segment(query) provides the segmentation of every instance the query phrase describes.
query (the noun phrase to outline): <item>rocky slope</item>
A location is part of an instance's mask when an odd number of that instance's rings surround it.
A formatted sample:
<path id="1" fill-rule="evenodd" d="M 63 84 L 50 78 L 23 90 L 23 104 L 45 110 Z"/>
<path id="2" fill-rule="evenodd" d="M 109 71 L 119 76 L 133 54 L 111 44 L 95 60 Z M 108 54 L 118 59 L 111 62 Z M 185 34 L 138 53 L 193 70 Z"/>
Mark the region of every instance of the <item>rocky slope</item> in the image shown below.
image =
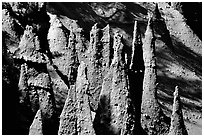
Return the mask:
<path id="1" fill-rule="evenodd" d="M 77 135 L 114 134 L 124 135 L 131 134 L 202 134 L 202 88 L 201 84 L 202 78 L 202 59 L 201 33 L 192 26 L 193 21 L 186 14 L 186 3 L 147 3 L 143 2 L 133 3 L 116 3 L 112 2 L 106 3 L 53 3 L 33 2 L 23 3 L 11 2 L 2 4 L 2 69 L 3 129 L 3 134 L 30 134 L 34 135 L 41 134 Z M 197 6 L 201 3 L 193 3 Z M 200 12 L 198 8 L 195 12 Z"/>

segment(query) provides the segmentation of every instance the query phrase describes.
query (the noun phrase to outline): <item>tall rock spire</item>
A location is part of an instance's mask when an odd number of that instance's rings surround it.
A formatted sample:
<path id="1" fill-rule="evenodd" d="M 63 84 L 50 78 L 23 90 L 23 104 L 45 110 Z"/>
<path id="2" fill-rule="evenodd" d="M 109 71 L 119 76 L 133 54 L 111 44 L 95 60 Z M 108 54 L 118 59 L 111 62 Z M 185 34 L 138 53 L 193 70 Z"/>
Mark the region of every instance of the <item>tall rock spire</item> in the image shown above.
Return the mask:
<path id="1" fill-rule="evenodd" d="M 177 86 L 176 85 L 174 94 L 173 109 L 171 119 L 171 124 L 170 128 L 169 135 L 186 135 L 188 134 L 185 126 L 183 118 L 182 109 L 179 93 L 179 87 Z"/>
<path id="2" fill-rule="evenodd" d="M 118 33 L 115 33 L 114 38 L 114 46 L 113 44 L 114 52 L 114 56 L 111 65 L 112 72 L 113 74 L 112 82 L 112 86 L 110 94 L 110 105 L 111 111 L 110 120 L 111 118 L 110 125 L 111 129 L 112 127 L 113 134 L 119 134 L 123 135 L 128 134 L 133 134 L 133 133 L 135 126 L 135 122 L 134 120 L 135 114 L 129 92 L 128 85 L 128 80 L 126 68 L 125 63 L 124 52 L 124 46 L 122 42 L 122 35 Z"/>
<path id="3" fill-rule="evenodd" d="M 145 33 L 145 37 L 143 45 L 143 55 L 145 68 L 143 86 L 142 105 L 142 126 L 146 131 L 149 134 L 166 134 L 166 133 L 168 129 L 168 124 L 165 123 L 165 117 L 160 106 L 156 97 L 157 89 L 156 85 L 157 79 L 156 65 L 155 48 L 155 37 L 152 30 L 151 21 L 150 23 L 151 17 L 148 22 L 147 28 Z"/>

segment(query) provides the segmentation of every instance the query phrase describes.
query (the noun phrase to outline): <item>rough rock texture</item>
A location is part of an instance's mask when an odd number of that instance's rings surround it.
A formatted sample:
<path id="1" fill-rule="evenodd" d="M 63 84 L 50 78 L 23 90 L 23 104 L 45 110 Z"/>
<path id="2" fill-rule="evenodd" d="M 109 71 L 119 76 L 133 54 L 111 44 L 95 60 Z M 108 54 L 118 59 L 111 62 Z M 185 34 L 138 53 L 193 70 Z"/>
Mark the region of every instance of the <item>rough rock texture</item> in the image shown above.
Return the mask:
<path id="1" fill-rule="evenodd" d="M 90 84 L 90 88 L 89 88 L 91 97 L 89 95 L 90 103 L 91 107 L 93 111 L 96 111 L 98 107 L 99 97 L 101 91 L 102 85 L 102 81 L 107 72 L 108 67 L 109 68 L 111 61 L 111 56 L 110 33 L 110 29 L 109 25 L 102 29 L 98 28 L 98 24 L 95 24 L 90 32 L 90 43 L 89 47 L 87 51 L 88 61 L 87 71 L 87 76 Z"/>
<path id="2" fill-rule="evenodd" d="M 66 101 L 64 105 L 64 107 L 60 116 L 60 123 L 58 133 L 58 135 L 76 135 L 77 133 L 76 124 L 77 126 L 77 119 L 76 112 L 77 108 L 76 103 L 77 105 L 76 100 L 76 89 L 75 85 L 72 85 L 68 93 L 68 95 Z"/>
<path id="3" fill-rule="evenodd" d="M 103 56 L 102 61 L 103 72 L 102 72 L 104 77 L 104 75 L 105 75 L 107 71 L 106 70 L 110 67 L 111 61 L 111 53 L 112 55 L 111 50 L 111 39 L 110 32 L 110 28 L 109 23 L 107 26 L 102 29 L 102 35 L 103 35 L 101 39 L 101 42 L 103 46 L 102 53 L 102 58 Z"/>
<path id="4" fill-rule="evenodd" d="M 77 114 L 76 112 L 77 120 L 77 131 L 78 135 L 94 135 L 95 133 L 93 126 L 93 119 L 92 121 L 91 111 L 89 103 L 90 102 L 88 98 L 89 90 L 89 83 L 87 77 L 87 68 L 85 63 L 83 62 L 81 62 L 79 67 L 78 70 L 76 85 L 77 85 L 76 88 L 77 108 Z"/>
<path id="5" fill-rule="evenodd" d="M 97 109 L 98 101 L 101 89 L 102 79 L 102 58 L 101 51 L 103 47 L 101 46 L 103 46 L 100 41 L 100 35 L 101 31 L 97 26 L 97 24 L 95 24 L 90 32 L 90 43 L 88 51 L 88 55 L 89 61 L 87 68 L 87 74 L 88 80 L 90 84 L 89 91 L 91 96 L 89 97 L 90 101 L 91 108 L 95 111 Z"/>
<path id="6" fill-rule="evenodd" d="M 122 37 L 120 34 L 116 33 L 114 36 L 114 46 L 113 44 L 114 52 L 114 56 L 112 61 L 111 66 L 113 70 L 112 89 L 111 93 L 110 94 L 110 102 L 111 114 L 110 119 L 111 117 L 110 125 L 114 134 L 122 134 L 120 135 L 129 134 L 133 134 L 134 126 L 134 113 L 136 113 L 132 110 L 132 103 L 130 97 L 129 91 L 128 90 L 127 71 L 125 65 L 125 60 L 123 50 L 124 46 L 122 43 Z"/>
<path id="7" fill-rule="evenodd" d="M 45 54 L 40 52 L 41 47 L 40 46 L 40 41 L 36 33 L 36 29 L 31 26 L 27 25 L 23 35 L 19 44 L 19 46 L 17 50 L 15 52 L 16 57 L 14 58 L 21 59 L 22 59 L 29 62 L 44 63 L 48 63 L 48 58 Z"/>
<path id="8" fill-rule="evenodd" d="M 182 109 L 179 93 L 179 88 L 177 85 L 175 88 L 174 96 L 173 107 L 171 120 L 171 124 L 170 128 L 169 135 L 186 135 L 188 134 L 184 123 Z"/>
<path id="9" fill-rule="evenodd" d="M 50 76 L 48 74 L 47 70 L 46 65 L 49 61 L 48 57 L 45 53 L 46 49 L 46 41 L 45 37 L 46 31 L 47 26 L 43 26 L 47 23 L 45 18 L 45 24 L 42 20 L 35 18 L 39 15 L 41 17 L 47 17 L 45 11 L 47 10 L 36 9 L 40 12 L 37 12 L 35 7 L 36 5 L 41 7 L 43 3 L 25 3 L 19 4 L 15 3 L 11 3 L 13 7 L 12 8 L 15 13 L 21 18 L 28 21 L 34 21 L 34 23 L 30 25 L 26 25 L 24 33 L 19 44 L 18 48 L 15 52 L 15 59 L 19 61 L 19 62 L 23 62 L 27 63 L 27 67 L 22 66 L 21 73 L 21 77 L 19 83 L 26 83 L 23 85 L 19 86 L 20 91 L 22 91 L 22 97 L 26 99 L 28 107 L 30 104 L 31 110 L 35 114 L 39 108 L 42 114 L 42 118 L 43 126 L 42 125 L 43 134 L 56 134 L 57 119 L 55 109 L 55 101 L 53 92 L 51 86 Z M 25 11 L 28 7 L 32 11 Z M 25 98 L 26 95 L 29 98 Z M 25 92 L 25 88 L 27 91 Z"/>
<path id="10" fill-rule="evenodd" d="M 29 131 L 29 135 L 43 135 L 43 130 L 42 117 L 41 110 L 38 110 L 35 117 L 34 118 L 33 122 L 30 127 Z"/>
<path id="11" fill-rule="evenodd" d="M 51 63 L 47 65 L 49 74 L 52 76 L 51 79 L 53 83 L 53 88 L 55 95 L 56 99 L 57 108 L 60 109 L 62 108 L 64 104 L 60 104 L 61 100 L 65 100 L 66 98 L 65 97 L 70 87 L 70 85 L 73 85 L 76 80 L 77 70 L 78 64 L 78 60 L 75 47 L 76 45 L 76 37 L 74 33 L 66 28 L 56 15 L 49 14 L 50 18 L 50 22 L 51 24 L 49 29 L 47 38 L 49 42 L 49 46 L 50 56 Z"/>
<path id="12" fill-rule="evenodd" d="M 155 49 L 155 37 L 153 33 L 151 25 L 149 20 L 146 31 L 143 46 L 143 54 L 145 70 L 144 75 L 143 89 L 142 102 L 142 121 L 141 121 L 143 129 L 149 134 L 166 134 L 168 130 L 168 125 L 165 120 L 164 118 L 165 118 L 161 108 L 158 102 L 157 93 L 157 75 L 156 68 Z"/>
<path id="13" fill-rule="evenodd" d="M 102 89 L 100 96 L 99 108 L 98 108 L 96 116 L 94 123 L 97 123 L 94 125 L 99 125 L 99 127 L 95 126 L 96 133 L 99 134 L 133 134 L 133 133 L 135 126 L 134 116 L 135 112 L 132 105 L 132 100 L 130 99 L 130 95 L 128 89 L 128 82 L 127 71 L 125 65 L 125 60 L 123 50 L 122 37 L 120 34 L 116 33 L 114 36 L 114 46 L 113 44 L 114 52 L 114 56 L 109 70 L 107 74 L 103 80 Z"/>
<path id="14" fill-rule="evenodd" d="M 51 18 L 50 23 L 51 21 L 51 26 L 49 30 L 48 36 L 49 44 L 49 48 L 51 53 L 53 65 L 56 70 L 56 71 L 58 74 L 68 87 L 75 82 L 77 68 L 76 68 L 75 64 L 77 64 L 77 60 L 75 50 L 75 37 L 73 33 L 68 31 L 63 25 L 57 17 L 56 15 L 50 15 Z M 70 36 L 69 34 L 70 32 Z"/>
<path id="15" fill-rule="evenodd" d="M 8 9 L 3 9 L 2 12 L 2 31 L 3 31 L 5 36 L 4 37 L 6 41 L 8 49 L 12 52 L 14 52 L 14 51 L 18 46 L 18 44 L 20 40 L 20 35 L 22 35 L 23 31 L 23 29 L 22 28 L 10 14 L 11 14 Z"/>
<path id="16" fill-rule="evenodd" d="M 201 91 L 202 85 L 201 41 L 192 28 L 188 26 L 188 22 L 189 18 L 185 18 L 185 10 L 181 12 L 172 8 L 171 3 L 142 3 L 137 2 L 125 3 L 116 2 L 106 3 L 68 3 L 8 2 L 3 2 L 2 13 L 2 50 L 3 56 L 2 77 L 3 81 L 2 85 L 3 115 L 3 134 L 57 134 L 62 135 L 126 134 L 181 134 L 175 131 L 184 126 L 184 121 L 187 128 L 182 131 L 184 135 L 187 130 L 189 134 L 200 133 L 202 125 L 201 121 L 202 105 Z M 183 89 L 181 93 L 184 116 L 179 116 L 182 112 L 172 114 L 172 126 L 169 131 L 170 119 L 165 115 L 171 115 L 172 95 L 173 88 L 177 85 Z M 147 12 L 153 15 L 149 20 L 147 27 Z M 182 120 L 177 123 L 176 120 Z M 175 104 L 179 103 L 178 99 Z"/>

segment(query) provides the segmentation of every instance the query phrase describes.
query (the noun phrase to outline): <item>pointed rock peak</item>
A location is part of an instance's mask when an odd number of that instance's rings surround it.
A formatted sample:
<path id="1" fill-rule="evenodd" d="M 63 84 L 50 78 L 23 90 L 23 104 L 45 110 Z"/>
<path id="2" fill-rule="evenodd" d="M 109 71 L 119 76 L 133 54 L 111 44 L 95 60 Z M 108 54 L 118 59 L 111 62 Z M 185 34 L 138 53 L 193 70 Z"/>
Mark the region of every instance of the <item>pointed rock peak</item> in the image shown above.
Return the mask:
<path id="1" fill-rule="evenodd" d="M 49 21 L 51 26 L 56 27 L 62 27 L 63 24 L 62 23 L 58 18 L 57 15 L 52 14 L 50 13 L 46 13 L 49 15 L 50 19 L 50 21 Z"/>
<path id="2" fill-rule="evenodd" d="M 21 65 L 21 68 L 19 81 L 18 85 L 19 89 L 23 89 L 27 88 L 27 80 L 26 76 L 27 70 L 27 64 L 25 63 Z"/>
<path id="3" fill-rule="evenodd" d="M 138 24 L 136 20 L 134 23 L 134 25 L 133 38 L 133 42 L 134 42 L 137 36 L 137 30 L 138 32 L 137 28 Z"/>
<path id="4" fill-rule="evenodd" d="M 40 41 L 38 37 L 35 32 L 35 28 L 34 28 L 31 26 L 27 25 L 23 35 L 19 44 L 19 46 L 17 50 L 16 50 L 14 54 L 14 58 L 19 59 L 25 59 L 23 60 L 28 61 L 40 63 L 47 63 L 49 61 L 47 55 L 43 53 L 38 51 L 41 49 L 40 45 Z"/>
<path id="5" fill-rule="evenodd" d="M 92 31 L 95 30 L 99 29 L 98 28 L 98 23 L 95 23 L 92 27 Z"/>
<path id="6" fill-rule="evenodd" d="M 174 97 L 173 108 L 173 112 L 172 110 L 173 114 L 179 111 L 181 111 L 181 106 L 179 92 L 179 88 L 177 85 L 175 88 Z"/>
<path id="7" fill-rule="evenodd" d="M 152 23 L 151 18 L 152 18 L 150 14 L 149 13 L 149 18 L 146 30 L 145 34 L 146 36 L 146 33 L 152 33 Z"/>
<path id="8" fill-rule="evenodd" d="M 158 3 L 156 3 L 155 9 L 153 13 L 153 18 L 158 19 L 162 18 L 161 15 L 161 14 L 158 7 Z"/>
<path id="9" fill-rule="evenodd" d="M 107 26 L 102 29 L 103 37 L 102 36 L 101 41 L 106 42 L 110 42 L 110 28 L 109 23 Z"/>
<path id="10" fill-rule="evenodd" d="M 98 23 L 95 23 L 92 27 L 90 34 L 90 37 L 93 37 L 93 33 L 95 36 L 96 32 L 97 34 L 100 29 L 98 27 Z"/>
<path id="11" fill-rule="evenodd" d="M 90 43 L 92 46 L 90 47 L 96 47 L 97 49 L 97 44 L 99 41 L 99 34 L 100 28 L 99 30 L 98 25 L 96 22 L 96 25 L 95 23 L 93 27 L 92 25 L 92 30 L 90 32 Z"/>
<path id="12" fill-rule="evenodd" d="M 182 111 L 180 99 L 179 94 L 179 87 L 177 86 L 175 87 L 174 98 L 173 107 L 171 119 L 171 124 L 170 128 L 169 135 L 186 135 L 188 134 L 184 123 Z"/>
<path id="13" fill-rule="evenodd" d="M 110 25 L 108 24 L 107 23 L 106 27 L 103 28 L 103 31 L 107 31 L 105 30 L 109 31 L 110 29 Z"/>
<path id="14" fill-rule="evenodd" d="M 42 121 L 42 114 L 41 110 L 38 110 L 34 118 L 33 122 L 30 127 L 29 134 L 30 135 L 43 135 L 43 129 L 42 124 L 43 126 Z"/>
<path id="15" fill-rule="evenodd" d="M 179 96 L 179 87 L 177 86 L 175 87 L 174 98 L 178 98 Z"/>

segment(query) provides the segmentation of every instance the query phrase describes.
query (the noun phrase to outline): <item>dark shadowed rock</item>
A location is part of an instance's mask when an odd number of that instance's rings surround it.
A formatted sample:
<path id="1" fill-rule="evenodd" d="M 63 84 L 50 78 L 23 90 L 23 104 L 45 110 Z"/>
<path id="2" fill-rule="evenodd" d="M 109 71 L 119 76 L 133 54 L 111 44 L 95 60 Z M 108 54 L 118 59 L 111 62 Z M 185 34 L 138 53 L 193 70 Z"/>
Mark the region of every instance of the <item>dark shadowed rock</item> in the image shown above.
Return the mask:
<path id="1" fill-rule="evenodd" d="M 99 98 L 98 108 L 96 112 L 96 115 L 94 121 L 94 128 L 96 132 L 96 134 L 103 135 L 108 135 L 113 134 L 112 128 L 110 126 L 111 116 L 110 99 L 110 94 L 112 90 L 112 82 L 113 74 L 112 69 L 106 69 L 107 73 L 104 78 L 103 80 L 101 92 Z"/>
<path id="2" fill-rule="evenodd" d="M 150 20 L 149 20 L 146 31 L 143 46 L 143 55 L 145 68 L 143 86 L 142 105 L 142 121 L 141 121 L 143 129 L 145 129 L 148 134 L 166 134 L 168 130 L 168 124 L 166 124 L 165 117 L 159 104 L 157 98 L 156 93 L 157 95 L 157 77 L 156 66 L 155 47 L 155 37 L 153 34 L 151 25 Z"/>
<path id="3" fill-rule="evenodd" d="M 135 115 L 135 127 L 134 134 L 145 134 L 141 127 L 141 122 L 140 124 L 141 118 L 141 106 L 142 98 L 143 86 L 144 70 L 143 51 L 142 46 L 141 35 L 139 31 L 139 27 L 137 21 L 135 21 L 133 34 L 132 51 L 131 59 L 128 72 L 129 83 L 129 87 L 130 97 L 131 98 L 134 105 L 134 110 L 136 111 Z"/>
<path id="4" fill-rule="evenodd" d="M 76 89 L 75 85 L 72 85 L 70 88 L 66 101 L 64 105 L 64 107 L 60 116 L 60 123 L 58 133 L 58 135 L 76 135 L 77 133 L 77 128 L 76 130 L 77 125 L 77 121 L 76 110 L 77 106 L 76 105 Z"/>
<path id="5" fill-rule="evenodd" d="M 41 110 L 38 110 L 34 118 L 33 122 L 30 127 L 29 131 L 29 135 L 43 135 L 43 129 L 42 125 L 43 127 L 42 121 L 42 117 Z"/>
<path id="6" fill-rule="evenodd" d="M 90 102 L 88 98 L 89 90 L 89 83 L 87 77 L 87 68 L 85 63 L 83 62 L 81 62 L 79 68 L 78 67 L 78 72 L 76 84 L 76 88 L 77 106 L 77 115 L 76 113 L 77 119 L 77 131 L 78 135 L 94 135 L 95 133 L 93 126 L 93 122 L 91 114 L 91 111 L 89 103 Z"/>
<path id="7" fill-rule="evenodd" d="M 171 119 L 171 124 L 170 128 L 169 135 L 186 135 L 188 134 L 185 126 L 183 118 L 182 109 L 179 93 L 179 87 L 177 86 L 176 85 L 174 94 L 173 109 Z"/>
<path id="8" fill-rule="evenodd" d="M 162 40 L 169 48 L 173 49 L 173 47 L 171 39 L 169 30 L 167 28 L 165 21 L 166 20 L 162 17 L 158 7 L 158 4 L 156 3 L 155 9 L 154 9 L 152 17 L 150 23 L 151 21 L 151 25 L 155 38 Z"/>

